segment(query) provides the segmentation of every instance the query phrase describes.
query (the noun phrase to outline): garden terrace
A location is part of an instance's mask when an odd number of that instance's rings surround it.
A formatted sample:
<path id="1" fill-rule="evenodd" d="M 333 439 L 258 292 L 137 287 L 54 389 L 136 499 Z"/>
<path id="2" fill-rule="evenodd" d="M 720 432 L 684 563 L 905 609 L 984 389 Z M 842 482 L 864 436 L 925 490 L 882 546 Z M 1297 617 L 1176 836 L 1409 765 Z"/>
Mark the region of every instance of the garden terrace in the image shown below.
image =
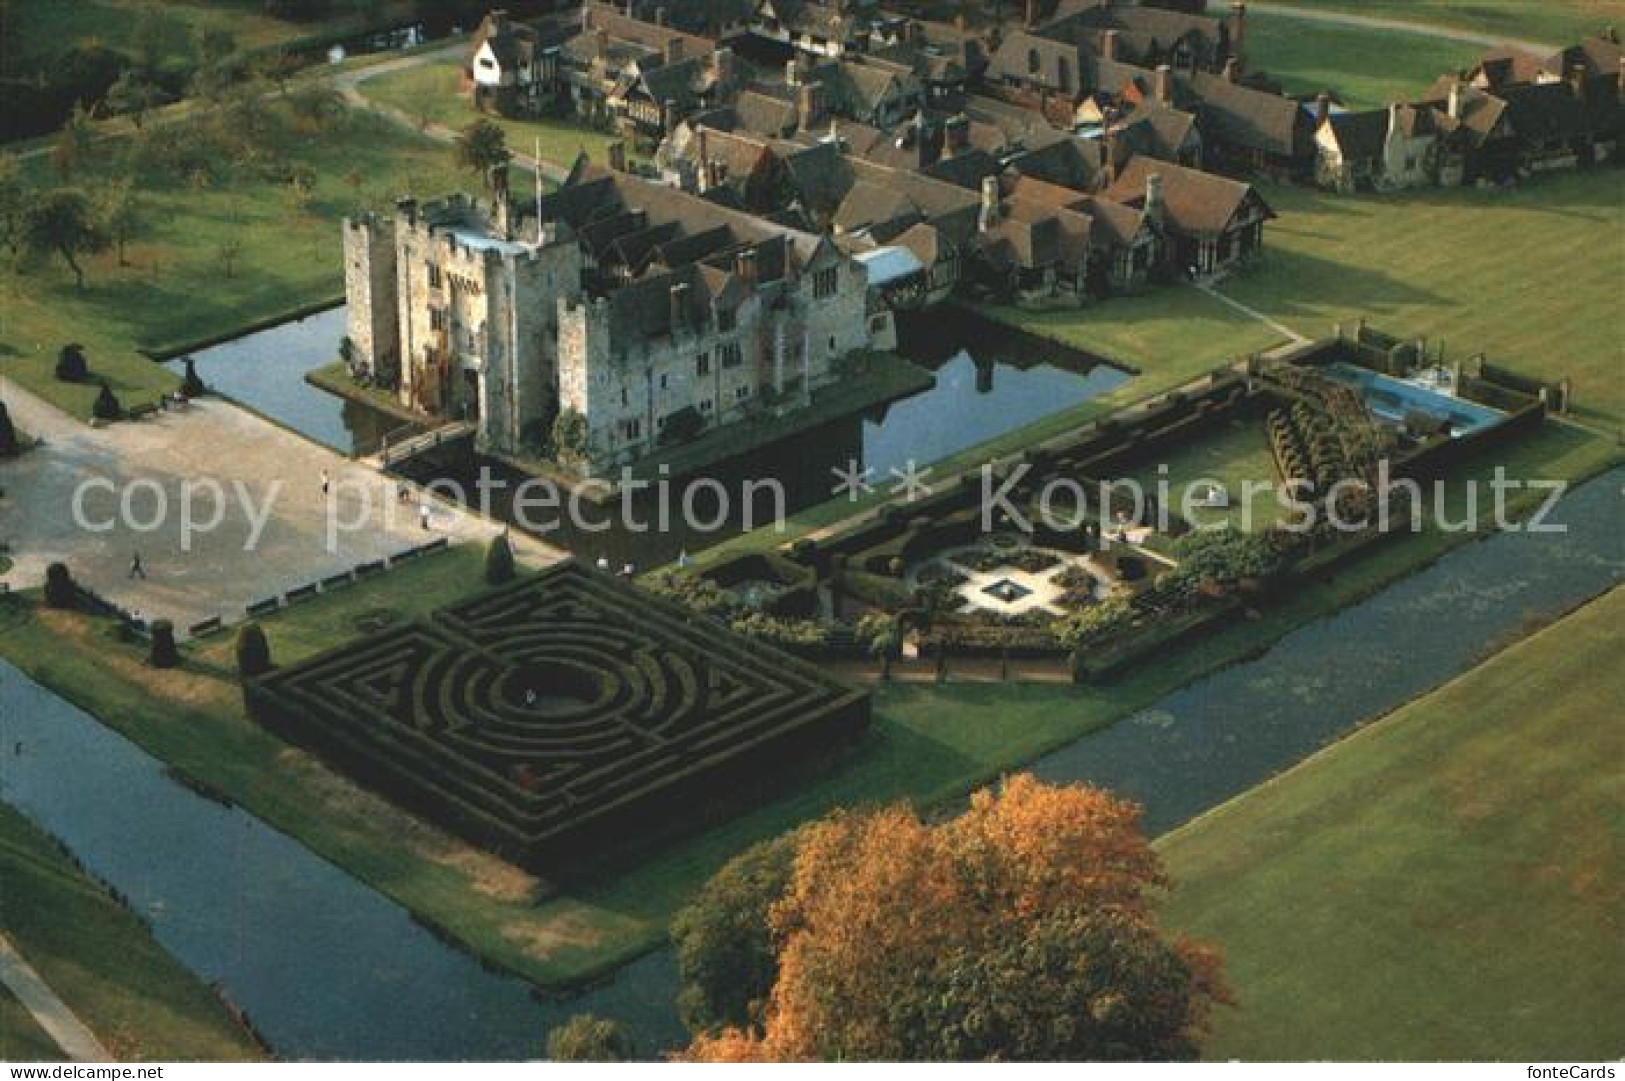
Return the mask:
<path id="1" fill-rule="evenodd" d="M 869 718 L 869 698 L 831 681 L 806 664 L 603 574 L 567 562 L 533 577 L 442 609 L 428 619 L 387 629 L 246 684 L 248 707 L 259 721 L 333 759 L 356 777 L 477 842 L 526 864 L 579 851 L 589 841 L 613 841 L 637 831 L 651 816 L 689 796 L 861 730 Z"/>

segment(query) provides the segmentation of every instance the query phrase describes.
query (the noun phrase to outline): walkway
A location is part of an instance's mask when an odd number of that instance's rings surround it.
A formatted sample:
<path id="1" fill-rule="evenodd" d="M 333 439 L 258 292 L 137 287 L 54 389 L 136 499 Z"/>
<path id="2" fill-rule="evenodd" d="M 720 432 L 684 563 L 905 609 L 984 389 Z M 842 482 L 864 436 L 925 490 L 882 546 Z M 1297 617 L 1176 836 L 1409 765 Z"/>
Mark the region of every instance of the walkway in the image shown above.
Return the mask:
<path id="1" fill-rule="evenodd" d="M 1268 16 L 1378 30 L 1387 30 L 1411 33 L 1416 35 L 1491 47 L 1506 45 L 1544 57 L 1557 52 L 1559 47 L 1554 45 L 1392 18 L 1296 7 L 1290 5 L 1253 0 L 1249 5 L 1249 12 Z"/>
<path id="2" fill-rule="evenodd" d="M 0 466 L 0 535 L 16 565 L 4 577 L 15 588 L 38 585 L 50 561 L 66 561 L 75 578 L 118 606 L 145 619 L 169 618 L 179 630 L 218 615 L 228 624 L 244 617 L 246 605 L 444 537 L 455 543 L 485 543 L 506 526 L 414 489 L 404 501 L 398 498 L 399 482 L 224 400 L 204 397 L 183 410 L 93 429 L 9 381 L 0 378 L 0 394 L 21 430 L 41 439 L 41 445 Z M 520 562 L 535 566 L 556 562 L 564 553 L 531 537 L 510 536 Z M 130 563 L 139 551 L 147 577 L 130 578 Z M 75 495 L 88 480 L 101 487 L 85 488 L 76 514 Z M 429 510 L 428 529 L 419 521 L 424 506 Z M 185 535 L 189 497 L 192 535 Z"/>
<path id="3" fill-rule="evenodd" d="M 1262 323 L 1277 333 L 1295 343 L 1302 343 L 1310 340 L 1303 335 L 1270 318 L 1262 313 L 1223 294 L 1211 283 L 1194 283 L 1195 288 L 1244 315 Z"/>
<path id="4" fill-rule="evenodd" d="M 5 935 L 0 934 L 0 980 L 12 993 L 40 1027 L 70 1059 L 76 1062 L 111 1062 L 116 1061 L 98 1039 L 51 989 L 39 974 L 20 954 Z"/>

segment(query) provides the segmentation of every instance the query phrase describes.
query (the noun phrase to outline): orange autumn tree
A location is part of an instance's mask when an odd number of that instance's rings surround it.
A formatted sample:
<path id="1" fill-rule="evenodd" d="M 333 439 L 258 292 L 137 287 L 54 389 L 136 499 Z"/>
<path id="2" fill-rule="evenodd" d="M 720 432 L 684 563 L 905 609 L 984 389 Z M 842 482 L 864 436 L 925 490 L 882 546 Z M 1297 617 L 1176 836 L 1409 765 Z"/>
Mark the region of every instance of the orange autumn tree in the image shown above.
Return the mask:
<path id="1" fill-rule="evenodd" d="M 841 813 L 801 830 L 785 896 L 768 911 L 772 937 L 778 945 L 778 971 L 761 1027 L 698 1036 L 686 1056 L 698 1060 L 1162 1060 L 1194 1058 L 1213 1004 L 1225 998 L 1215 951 L 1160 932 L 1153 905 L 1166 883 L 1140 827 L 1138 808 L 1095 788 L 1049 786 L 1025 775 L 975 795 L 966 814 L 932 825 L 901 805 L 865 814 Z"/>

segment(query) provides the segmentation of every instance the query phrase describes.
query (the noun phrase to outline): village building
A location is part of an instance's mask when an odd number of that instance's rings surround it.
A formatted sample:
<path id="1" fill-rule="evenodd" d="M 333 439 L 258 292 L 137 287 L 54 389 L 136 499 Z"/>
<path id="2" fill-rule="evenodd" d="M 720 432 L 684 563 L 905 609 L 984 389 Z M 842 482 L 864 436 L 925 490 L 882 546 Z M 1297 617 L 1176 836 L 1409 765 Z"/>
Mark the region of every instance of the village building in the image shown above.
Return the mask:
<path id="1" fill-rule="evenodd" d="M 1104 199 L 1140 208 L 1164 233 L 1163 262 L 1170 272 L 1203 278 L 1232 271 L 1252 260 L 1262 249 L 1264 223 L 1276 215 L 1251 184 L 1145 157 L 1135 157 L 1118 174 L 1113 183 L 1102 194 Z"/>
<path id="2" fill-rule="evenodd" d="M 428 416 L 472 423 L 481 450 L 510 454 L 534 453 L 546 442 L 559 415 L 579 416 L 582 439 L 571 451 L 594 471 L 636 460 L 670 441 L 750 416 L 761 408 L 793 409 L 834 378 L 843 357 L 891 339 L 890 312 L 873 310 L 864 268 L 829 240 L 631 176 L 587 166 L 583 158 L 564 187 L 531 201 L 512 198 L 499 178 L 496 198 L 489 206 L 462 196 L 421 204 L 403 200 L 393 220 L 363 216 L 344 223 L 350 337 L 359 370 L 397 393 L 402 405 Z"/>

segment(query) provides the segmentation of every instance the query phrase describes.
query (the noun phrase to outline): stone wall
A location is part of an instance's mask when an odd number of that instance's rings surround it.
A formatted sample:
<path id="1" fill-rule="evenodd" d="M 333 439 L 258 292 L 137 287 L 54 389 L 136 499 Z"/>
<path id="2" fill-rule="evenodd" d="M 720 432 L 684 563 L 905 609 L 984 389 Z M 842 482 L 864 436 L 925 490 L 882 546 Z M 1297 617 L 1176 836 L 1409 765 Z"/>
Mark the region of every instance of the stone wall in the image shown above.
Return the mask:
<path id="1" fill-rule="evenodd" d="M 353 366 L 384 386 L 394 386 L 399 380 L 400 334 L 396 287 L 395 248 L 392 227 L 368 214 L 344 222 L 344 258 L 346 293 L 348 301 L 347 334 L 354 350 Z"/>

